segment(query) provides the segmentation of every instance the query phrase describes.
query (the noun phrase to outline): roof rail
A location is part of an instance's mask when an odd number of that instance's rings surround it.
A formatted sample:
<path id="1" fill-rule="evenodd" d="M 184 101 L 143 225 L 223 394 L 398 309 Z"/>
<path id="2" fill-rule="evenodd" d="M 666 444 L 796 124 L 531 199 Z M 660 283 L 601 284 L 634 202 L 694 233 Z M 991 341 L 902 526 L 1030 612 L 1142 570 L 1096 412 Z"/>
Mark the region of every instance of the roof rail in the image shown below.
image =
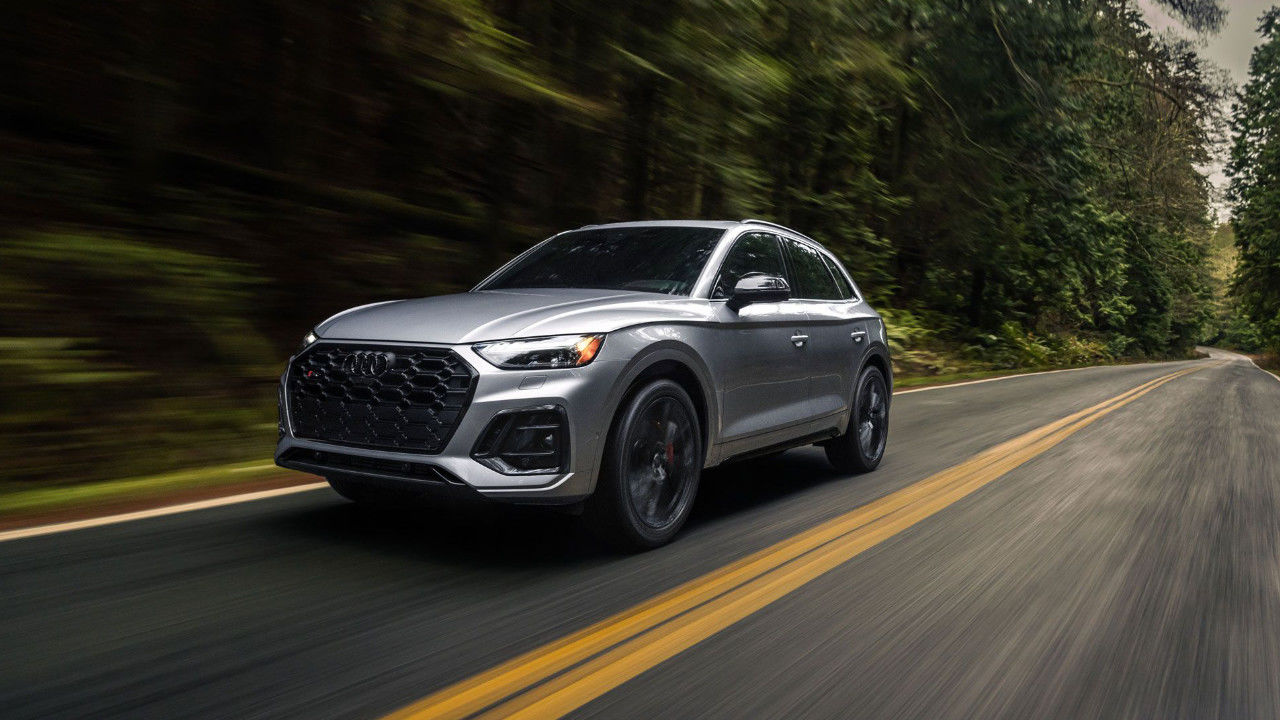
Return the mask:
<path id="1" fill-rule="evenodd" d="M 767 226 L 783 230 L 809 240 L 814 239 L 805 234 L 781 224 L 759 219 L 751 218 L 744 218 L 740 222 L 745 224 L 749 223 Z"/>

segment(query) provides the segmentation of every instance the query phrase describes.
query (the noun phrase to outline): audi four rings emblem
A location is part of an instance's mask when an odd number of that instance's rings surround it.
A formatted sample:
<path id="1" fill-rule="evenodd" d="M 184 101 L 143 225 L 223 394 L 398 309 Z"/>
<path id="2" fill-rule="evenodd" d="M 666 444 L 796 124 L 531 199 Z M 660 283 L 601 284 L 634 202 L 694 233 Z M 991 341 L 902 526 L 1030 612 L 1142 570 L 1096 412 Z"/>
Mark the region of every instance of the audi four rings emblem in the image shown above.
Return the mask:
<path id="1" fill-rule="evenodd" d="M 391 359 L 386 352 L 360 351 L 351 353 L 343 359 L 341 367 L 343 372 L 351 376 L 378 377 L 388 369 Z"/>

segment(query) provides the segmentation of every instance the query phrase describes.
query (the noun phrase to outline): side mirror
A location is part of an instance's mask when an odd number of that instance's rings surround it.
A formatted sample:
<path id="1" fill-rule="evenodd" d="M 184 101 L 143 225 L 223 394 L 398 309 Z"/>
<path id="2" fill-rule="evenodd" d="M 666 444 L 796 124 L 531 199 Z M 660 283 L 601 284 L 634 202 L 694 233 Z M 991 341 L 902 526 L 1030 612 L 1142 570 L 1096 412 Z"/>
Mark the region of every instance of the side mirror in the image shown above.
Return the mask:
<path id="1" fill-rule="evenodd" d="M 726 304 L 728 308 L 737 311 L 749 304 L 767 302 L 780 302 L 788 300 L 791 296 L 791 290 L 786 280 L 779 276 L 763 274 L 753 274 L 742 277 L 738 280 Z"/>

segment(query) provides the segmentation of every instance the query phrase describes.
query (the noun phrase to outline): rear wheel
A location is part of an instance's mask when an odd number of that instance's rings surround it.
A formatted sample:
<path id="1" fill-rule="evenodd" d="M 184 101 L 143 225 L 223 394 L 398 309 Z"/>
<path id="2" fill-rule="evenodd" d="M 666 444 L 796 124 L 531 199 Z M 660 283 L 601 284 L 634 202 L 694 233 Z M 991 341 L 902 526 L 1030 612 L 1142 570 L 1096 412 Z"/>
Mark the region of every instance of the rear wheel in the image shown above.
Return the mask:
<path id="1" fill-rule="evenodd" d="M 844 472 L 870 472 L 880 464 L 887 443 L 889 412 L 889 398 L 886 381 L 881 371 L 872 365 L 864 369 L 860 377 L 854 399 L 854 407 L 846 432 L 826 444 L 825 449 L 829 461 L 838 470 Z"/>
<path id="2" fill-rule="evenodd" d="M 584 506 L 584 519 L 598 535 L 615 546 L 630 550 L 653 548 L 669 542 L 687 520 L 698 488 L 703 459 L 701 436 L 695 408 L 687 393 L 675 382 L 663 379 L 655 381 L 643 387 L 624 404 L 611 428 L 596 489 Z"/>

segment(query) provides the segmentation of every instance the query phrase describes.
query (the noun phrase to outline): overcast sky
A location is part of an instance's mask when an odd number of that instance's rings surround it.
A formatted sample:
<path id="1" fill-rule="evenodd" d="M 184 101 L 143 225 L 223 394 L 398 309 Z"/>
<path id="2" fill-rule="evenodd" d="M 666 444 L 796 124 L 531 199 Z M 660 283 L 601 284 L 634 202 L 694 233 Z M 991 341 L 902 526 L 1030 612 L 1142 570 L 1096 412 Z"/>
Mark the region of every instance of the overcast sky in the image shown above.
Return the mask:
<path id="1" fill-rule="evenodd" d="M 1225 5 L 1228 11 L 1225 27 L 1220 33 L 1200 38 L 1204 55 L 1229 71 L 1235 81 L 1242 84 L 1247 77 L 1250 52 L 1258 41 L 1257 22 L 1262 13 L 1273 4 L 1279 4 L 1280 0 L 1226 0 Z M 1149 22 L 1157 30 L 1172 29 L 1182 35 L 1195 39 L 1195 34 L 1188 31 L 1150 0 L 1138 0 Z"/>
<path id="2" fill-rule="evenodd" d="M 1197 36 L 1171 17 L 1152 0 L 1138 0 L 1150 25 L 1158 31 L 1169 31 L 1194 40 L 1199 44 L 1203 55 L 1227 71 L 1235 83 L 1243 84 L 1248 75 L 1248 64 L 1251 52 L 1260 39 L 1257 29 L 1257 22 L 1262 13 L 1273 4 L 1280 4 L 1280 0 L 1226 0 L 1225 5 L 1228 11 L 1225 25 L 1221 32 L 1214 35 Z M 1219 164 L 1209 169 L 1211 181 L 1221 190 L 1227 182 Z M 1220 217 L 1225 218 L 1225 214 L 1220 210 Z"/>

